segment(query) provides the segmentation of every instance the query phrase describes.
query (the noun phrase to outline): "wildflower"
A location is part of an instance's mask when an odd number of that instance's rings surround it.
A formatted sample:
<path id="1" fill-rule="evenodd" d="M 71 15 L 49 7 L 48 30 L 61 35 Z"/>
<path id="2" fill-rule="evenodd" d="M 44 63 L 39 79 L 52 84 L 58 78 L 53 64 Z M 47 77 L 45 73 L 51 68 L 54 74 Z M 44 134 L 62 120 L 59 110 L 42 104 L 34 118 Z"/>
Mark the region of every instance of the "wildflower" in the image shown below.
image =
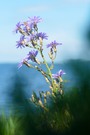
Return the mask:
<path id="1" fill-rule="evenodd" d="M 36 35 L 38 39 L 40 38 L 43 39 L 41 40 L 46 39 L 47 41 L 48 37 L 46 34 L 46 33 L 39 32 L 41 33 L 37 33 Z"/>
<path id="2" fill-rule="evenodd" d="M 42 21 L 42 20 L 43 19 L 38 16 L 34 16 L 33 18 L 29 18 L 29 20 L 32 24 L 36 25 L 38 23 Z"/>
<path id="3" fill-rule="evenodd" d="M 16 33 L 20 30 L 22 25 L 24 25 L 22 23 L 18 22 L 16 25 L 15 33 L 16 31 Z"/>
<path id="4" fill-rule="evenodd" d="M 28 55 L 27 58 L 27 60 L 32 60 L 30 61 L 36 62 L 35 56 L 36 57 L 38 53 L 38 51 L 32 50 L 31 50 Z"/>
<path id="5" fill-rule="evenodd" d="M 25 32 L 29 34 L 32 30 L 33 26 L 29 21 L 25 22 L 24 21 L 24 25 L 25 27 L 23 29 Z"/>
<path id="6" fill-rule="evenodd" d="M 31 41 L 35 40 L 35 35 L 31 35 L 27 37 L 26 40 L 27 42 L 31 42 Z"/>
<path id="7" fill-rule="evenodd" d="M 56 48 L 57 45 L 62 45 L 62 43 L 57 43 L 54 39 L 54 41 L 47 45 L 47 48 L 51 47 L 52 48 Z"/>
<path id="8" fill-rule="evenodd" d="M 52 78 L 58 78 L 62 76 L 63 74 L 67 74 L 62 70 L 59 70 L 56 74 L 52 74 Z"/>
<path id="9" fill-rule="evenodd" d="M 24 63 L 28 61 L 27 60 L 25 57 L 18 65 L 18 69 L 21 68 Z"/>
<path id="10" fill-rule="evenodd" d="M 18 40 L 16 45 L 18 49 L 20 46 L 20 48 L 25 47 L 25 40 L 24 42 L 25 36 L 21 36 L 19 42 Z"/>
<path id="11" fill-rule="evenodd" d="M 37 43 L 36 35 L 33 34 L 31 35 L 27 37 L 26 36 L 26 40 L 27 44 L 29 42 L 32 42 L 30 43 L 34 46 L 38 44 Z"/>

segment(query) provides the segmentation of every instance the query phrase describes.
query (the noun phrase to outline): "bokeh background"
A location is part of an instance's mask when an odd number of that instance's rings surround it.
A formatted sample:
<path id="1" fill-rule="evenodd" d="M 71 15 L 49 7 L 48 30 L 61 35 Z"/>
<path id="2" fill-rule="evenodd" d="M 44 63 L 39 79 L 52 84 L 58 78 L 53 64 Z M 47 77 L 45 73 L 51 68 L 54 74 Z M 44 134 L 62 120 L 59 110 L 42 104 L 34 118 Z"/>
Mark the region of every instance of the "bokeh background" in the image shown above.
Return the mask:
<path id="1" fill-rule="evenodd" d="M 90 123 L 90 0 L 61 0 L 45 1 L 37 0 L 39 1 L 24 0 L 26 1 L 18 0 L 13 1 L 11 0 L 4 0 L 0 2 L 0 15 L 1 19 L 0 24 L 1 28 L 0 56 L 0 135 L 30 135 L 43 134 L 50 135 L 48 134 L 57 135 L 81 135 L 89 135 Z M 39 16 L 44 20 L 38 25 L 40 32 L 45 32 L 48 36 L 48 41 L 45 41 L 44 45 L 46 61 L 50 64 L 50 60 L 47 54 L 46 44 L 54 40 L 62 43 L 62 46 L 59 46 L 57 56 L 55 63 L 55 67 L 53 73 L 57 72 L 59 69 L 63 69 L 66 73 L 63 79 L 67 80 L 63 87 L 64 93 L 64 97 L 57 99 L 55 103 L 53 101 L 50 107 L 50 111 L 47 113 L 34 106 L 29 100 L 33 91 L 37 93 L 41 90 L 47 90 L 48 86 L 41 75 L 37 72 L 24 66 L 18 70 L 18 63 L 27 55 L 28 51 L 27 49 L 16 49 L 16 42 L 20 39 L 19 35 L 14 32 L 17 22 L 22 21 L 20 22 L 26 21 L 30 17 Z"/>

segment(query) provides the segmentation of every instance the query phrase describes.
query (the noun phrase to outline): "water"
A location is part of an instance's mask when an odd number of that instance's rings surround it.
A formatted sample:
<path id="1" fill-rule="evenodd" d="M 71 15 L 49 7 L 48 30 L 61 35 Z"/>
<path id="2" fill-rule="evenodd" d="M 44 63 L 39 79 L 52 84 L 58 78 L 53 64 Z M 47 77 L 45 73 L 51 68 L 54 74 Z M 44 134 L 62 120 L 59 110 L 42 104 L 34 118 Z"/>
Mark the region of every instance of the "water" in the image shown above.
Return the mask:
<path id="1" fill-rule="evenodd" d="M 5 110 L 9 110 L 5 108 L 7 108 L 11 105 L 12 99 L 12 95 L 18 94 L 17 95 L 16 97 L 17 99 L 19 95 L 20 97 L 21 91 L 19 90 L 23 89 L 24 90 L 24 94 L 28 95 L 26 97 L 26 98 L 30 98 L 31 95 L 34 90 L 38 95 L 39 90 L 40 91 L 44 91 L 49 89 L 49 88 L 45 80 L 44 81 L 44 77 L 38 72 L 33 69 L 29 69 L 28 67 L 24 66 L 23 67 L 19 69 L 17 68 L 18 64 L 0 64 L 0 107 L 3 111 L 3 109 Z M 55 68 L 51 71 L 54 73 L 58 72 L 61 68 L 62 69 L 66 72 L 66 75 L 63 75 L 63 77 L 65 80 L 69 80 L 65 85 L 68 87 L 75 83 L 73 72 L 66 64 L 55 64 Z M 14 92 L 18 88 L 17 92 L 18 93 Z M 22 86 L 22 87 L 20 86 L 21 84 Z M 12 94 L 13 93 L 15 94 Z"/>

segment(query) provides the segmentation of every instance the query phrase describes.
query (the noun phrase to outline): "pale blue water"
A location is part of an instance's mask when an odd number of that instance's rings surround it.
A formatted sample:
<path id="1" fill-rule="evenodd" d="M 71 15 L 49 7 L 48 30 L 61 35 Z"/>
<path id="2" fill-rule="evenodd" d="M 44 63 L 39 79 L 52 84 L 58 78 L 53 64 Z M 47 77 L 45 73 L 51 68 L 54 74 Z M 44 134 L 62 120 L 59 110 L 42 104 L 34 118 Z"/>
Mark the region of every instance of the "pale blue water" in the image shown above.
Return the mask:
<path id="1" fill-rule="evenodd" d="M 49 89 L 48 85 L 47 84 L 42 75 L 40 75 L 40 73 L 32 69 L 27 68 L 29 67 L 23 66 L 23 67 L 19 69 L 17 68 L 18 64 L 0 64 L 0 109 L 4 109 L 5 110 L 10 105 L 12 101 L 11 98 L 12 98 L 10 93 L 15 89 L 16 86 L 17 88 L 17 83 L 21 85 L 22 82 L 23 88 L 27 96 L 28 99 L 31 95 L 33 90 L 34 91 L 38 93 L 40 91 L 44 91 Z M 73 83 L 74 85 L 75 80 L 72 70 L 64 64 L 55 64 L 55 67 L 52 72 L 55 73 L 59 71 L 61 69 L 63 69 L 66 73 L 67 74 L 63 75 L 63 79 L 68 80 L 70 81 L 65 84 L 66 87 L 70 87 Z M 18 90 L 18 94 L 22 94 L 20 93 L 19 92 L 19 88 Z"/>

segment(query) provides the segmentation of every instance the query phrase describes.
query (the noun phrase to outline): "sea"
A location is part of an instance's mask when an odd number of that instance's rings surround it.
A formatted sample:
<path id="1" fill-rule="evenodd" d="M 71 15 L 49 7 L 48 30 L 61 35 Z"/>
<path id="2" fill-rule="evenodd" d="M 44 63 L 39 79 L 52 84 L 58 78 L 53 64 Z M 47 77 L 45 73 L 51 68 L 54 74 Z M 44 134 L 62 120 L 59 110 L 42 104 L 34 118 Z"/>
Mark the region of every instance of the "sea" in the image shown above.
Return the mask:
<path id="1" fill-rule="evenodd" d="M 8 63 L 1 63 L 0 66 L 0 114 L 3 111 L 7 113 L 10 107 L 13 106 L 13 103 L 12 103 L 15 99 L 19 101 L 20 103 L 19 99 L 22 94 L 22 90 L 25 98 L 28 99 L 30 98 L 34 90 L 37 94 L 38 95 L 40 91 L 45 91 L 49 90 L 49 87 L 44 78 L 39 71 L 34 70 L 36 69 L 28 68 L 28 67 L 24 65 L 19 69 L 18 68 L 18 63 L 12 63 L 14 64 Z M 76 82 L 75 75 L 72 69 L 66 64 L 65 63 L 61 64 L 58 63 L 54 65 L 54 69 L 52 71 L 53 75 L 54 74 L 60 70 L 60 69 L 64 70 L 64 71 L 66 74 L 62 76 L 62 77 L 64 81 L 63 86 L 63 90 L 66 92 L 68 92 L 69 88 L 76 84 Z M 44 65 L 41 68 L 45 71 L 46 69 Z"/>

